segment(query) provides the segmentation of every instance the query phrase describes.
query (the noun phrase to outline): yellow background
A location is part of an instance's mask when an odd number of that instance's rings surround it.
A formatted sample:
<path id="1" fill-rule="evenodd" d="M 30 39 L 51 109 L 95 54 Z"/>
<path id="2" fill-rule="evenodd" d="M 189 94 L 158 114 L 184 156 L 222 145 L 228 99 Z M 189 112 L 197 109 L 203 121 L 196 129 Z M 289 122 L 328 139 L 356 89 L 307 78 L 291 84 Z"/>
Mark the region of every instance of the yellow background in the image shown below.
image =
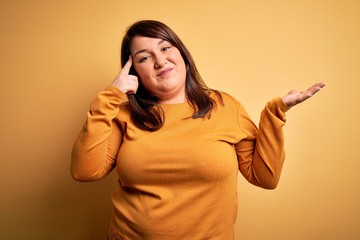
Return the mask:
<path id="1" fill-rule="evenodd" d="M 210 87 L 224 90 L 235 96 L 244 104 L 253 120 L 257 122 L 265 102 L 273 97 L 284 94 L 293 88 L 303 89 L 318 81 L 326 81 L 327 87 L 313 98 L 288 112 L 285 129 L 287 157 L 279 187 L 273 191 L 263 190 L 252 186 L 239 176 L 239 205 L 235 239 L 305 240 L 360 239 L 360 184 L 359 177 L 360 161 L 359 128 L 360 77 L 360 0 L 275 0 L 167 1 L 153 0 L 105 1 L 85 0 L 51 1 L 0 0 L 0 112 L 0 182 L 1 186 L 0 209 L 0 239 L 69 240 L 92 240 L 105 239 L 112 208 L 109 196 L 116 187 L 116 173 L 112 174 L 101 181 L 92 183 L 79 183 L 72 180 L 69 171 L 71 146 L 85 119 L 87 109 L 94 95 L 111 82 L 119 71 L 120 42 L 127 26 L 139 19 L 156 19 L 165 22 L 177 32 L 192 53 L 203 77 Z"/>

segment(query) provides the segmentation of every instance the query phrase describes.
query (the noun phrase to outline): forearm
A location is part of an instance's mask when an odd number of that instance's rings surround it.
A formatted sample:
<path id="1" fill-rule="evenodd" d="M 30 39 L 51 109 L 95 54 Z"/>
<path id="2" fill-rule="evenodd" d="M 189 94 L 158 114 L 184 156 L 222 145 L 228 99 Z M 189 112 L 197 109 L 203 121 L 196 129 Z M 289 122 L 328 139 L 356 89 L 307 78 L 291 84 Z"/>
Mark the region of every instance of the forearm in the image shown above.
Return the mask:
<path id="1" fill-rule="evenodd" d="M 245 140 L 241 147 L 245 149 L 242 154 L 243 160 L 240 165 L 240 170 L 247 180 L 253 184 L 266 189 L 272 189 L 276 187 L 279 181 L 280 176 L 285 157 L 284 144 L 284 137 L 282 128 L 285 123 L 285 113 L 289 108 L 282 102 L 280 98 L 276 98 L 269 102 L 267 104 L 264 110 L 262 111 L 260 121 L 259 128 L 257 133 L 249 133 L 249 138 Z M 255 135 L 254 139 L 251 135 Z"/>
<path id="2" fill-rule="evenodd" d="M 84 125 L 74 143 L 72 151 L 71 172 L 74 179 L 80 181 L 92 181 L 100 179 L 105 176 L 114 168 L 117 154 L 121 140 L 121 133 L 119 127 L 114 120 L 119 112 L 119 107 L 126 97 L 121 92 L 117 92 L 114 88 L 110 87 L 98 94 L 91 104 L 90 109 L 87 114 L 87 119 Z"/>

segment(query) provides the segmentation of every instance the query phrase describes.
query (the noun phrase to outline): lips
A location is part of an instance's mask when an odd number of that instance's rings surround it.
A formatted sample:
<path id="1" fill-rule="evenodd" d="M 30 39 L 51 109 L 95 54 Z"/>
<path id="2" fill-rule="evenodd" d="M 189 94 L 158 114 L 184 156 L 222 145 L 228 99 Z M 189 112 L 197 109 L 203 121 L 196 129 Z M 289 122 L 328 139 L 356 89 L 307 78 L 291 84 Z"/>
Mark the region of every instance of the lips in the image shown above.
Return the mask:
<path id="1" fill-rule="evenodd" d="M 157 77 L 158 76 L 159 77 L 163 77 L 169 74 L 173 69 L 174 68 L 166 68 L 162 70 L 158 73 Z"/>

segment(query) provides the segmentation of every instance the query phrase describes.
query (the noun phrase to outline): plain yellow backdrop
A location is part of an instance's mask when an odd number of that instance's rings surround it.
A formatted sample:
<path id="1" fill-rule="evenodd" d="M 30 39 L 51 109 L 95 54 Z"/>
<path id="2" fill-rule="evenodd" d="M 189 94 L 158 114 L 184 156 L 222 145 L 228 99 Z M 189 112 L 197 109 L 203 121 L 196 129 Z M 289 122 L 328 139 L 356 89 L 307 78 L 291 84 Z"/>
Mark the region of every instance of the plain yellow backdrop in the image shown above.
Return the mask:
<path id="1" fill-rule="evenodd" d="M 119 71 L 120 42 L 127 26 L 137 20 L 152 19 L 163 21 L 176 31 L 192 53 L 207 86 L 229 92 L 243 103 L 254 121 L 258 122 L 260 112 L 268 99 L 286 94 L 292 88 L 303 89 L 318 81 L 326 81 L 327 87 L 308 101 L 289 110 L 285 130 L 287 156 L 279 186 L 276 190 L 268 191 L 251 186 L 240 175 L 238 188 L 239 204 L 235 235 L 237 240 L 317 240 L 360 239 L 360 182 L 358 178 L 360 166 L 359 124 L 360 58 L 360 0 L 273 0 L 171 1 L 109 0 L 105 1 L 85 0 L 46 1 L 36 0 L 0 0 L 0 7 L 0 170 L 1 195 L 0 200 L 0 238 L 12 240 L 28 239 L 35 240 L 92 240 L 105 239 L 112 210 L 110 196 L 117 183 L 115 172 L 99 182 L 79 183 L 72 180 L 69 171 L 71 146 L 85 119 L 89 104 L 96 93 L 110 83 Z"/>

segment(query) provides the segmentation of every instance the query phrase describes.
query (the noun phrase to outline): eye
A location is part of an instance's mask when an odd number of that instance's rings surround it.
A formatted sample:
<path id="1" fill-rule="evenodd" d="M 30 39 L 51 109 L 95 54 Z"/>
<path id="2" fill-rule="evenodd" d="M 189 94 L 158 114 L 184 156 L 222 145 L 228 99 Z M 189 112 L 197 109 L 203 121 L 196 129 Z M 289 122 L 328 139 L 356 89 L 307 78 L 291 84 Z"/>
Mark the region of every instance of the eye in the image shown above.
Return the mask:
<path id="1" fill-rule="evenodd" d="M 167 47 L 163 47 L 162 50 L 162 51 L 166 51 L 170 49 L 172 47 L 169 46 L 165 46 Z"/>
<path id="2" fill-rule="evenodd" d="M 141 63 L 142 63 L 146 61 L 152 57 L 150 56 L 143 56 L 145 57 L 141 57 L 139 61 Z"/>

